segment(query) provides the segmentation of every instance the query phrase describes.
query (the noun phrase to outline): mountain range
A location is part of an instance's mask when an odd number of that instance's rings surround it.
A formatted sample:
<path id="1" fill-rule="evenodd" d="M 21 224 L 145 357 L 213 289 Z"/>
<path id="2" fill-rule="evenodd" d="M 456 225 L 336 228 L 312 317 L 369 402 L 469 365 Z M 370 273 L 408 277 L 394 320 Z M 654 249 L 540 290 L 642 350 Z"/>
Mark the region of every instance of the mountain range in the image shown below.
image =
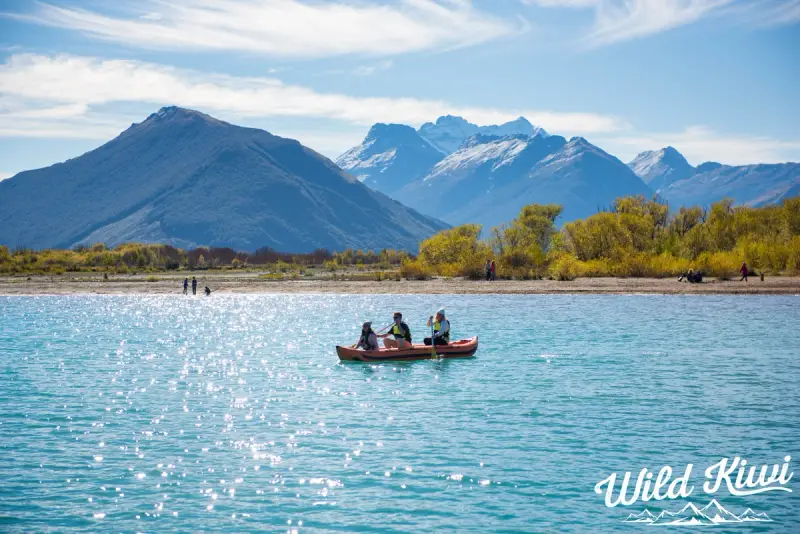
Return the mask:
<path id="1" fill-rule="evenodd" d="M 641 194 L 650 197 L 653 192 L 636 174 L 621 161 L 580 137 L 570 139 L 550 134 L 522 118 L 500 125 L 477 126 L 459 117 L 445 116 L 432 123 L 425 123 L 417 131 L 406 125 L 375 125 L 362 143 L 337 159 L 338 164 L 361 180 L 422 213 L 439 218 L 450 224 L 478 223 L 487 228 L 511 221 L 524 205 L 532 203 L 557 203 L 564 205 L 563 220 L 570 220 L 587 216 L 612 205 L 618 196 Z"/>
<path id="2" fill-rule="evenodd" d="M 566 139 L 535 126 L 522 117 L 502 125 L 478 126 L 462 118 L 448 115 L 422 125 L 419 129 L 397 124 L 376 124 L 361 144 L 351 149 L 337 159 L 337 164 L 369 185 L 410 207 L 454 225 L 470 222 L 483 224 L 486 228 L 512 220 L 523 206 L 530 203 L 555 203 L 564 205 L 561 223 L 584 217 L 611 206 L 617 197 L 627 195 L 661 196 L 674 210 L 686 205 L 708 205 L 728 196 L 738 204 L 756 206 L 772 203 L 800 194 L 800 163 L 730 166 L 710 161 L 694 167 L 673 147 L 644 152 L 627 164 L 581 137 Z"/>
<path id="3" fill-rule="evenodd" d="M 0 244 L 38 248 L 65 248 L 84 243 L 103 242 L 110 246 L 127 241 L 167 243 L 182 247 L 206 246 L 228 246 L 245 251 L 265 246 L 288 252 L 306 252 L 320 247 L 338 251 L 348 247 L 370 250 L 389 248 L 416 251 L 421 240 L 448 226 L 444 222 L 417 213 L 367 186 L 336 166 L 333 162 L 296 141 L 275 136 L 263 130 L 236 126 L 196 111 L 175 107 L 165 107 L 96 149 L 76 158 L 42 169 L 23 172 L 0 183 Z"/>
<path id="4" fill-rule="evenodd" d="M 680 153 L 671 146 L 658 151 L 643 152 L 628 164 L 631 169 L 647 183 L 658 194 L 675 206 L 690 205 L 707 205 L 726 197 L 734 199 L 738 205 L 759 206 L 774 203 L 800 194 L 800 163 L 760 164 L 738 166 L 723 165 L 717 162 L 707 162 L 693 168 Z"/>
<path id="5" fill-rule="evenodd" d="M 275 136 L 266 131 L 232 125 L 196 111 L 172 106 L 159 110 L 93 151 L 47 168 L 27 171 L 0 182 L 0 243 L 13 247 L 58 248 L 100 242 L 110 246 L 127 241 L 170 243 L 178 247 L 227 246 L 247 251 L 266 246 L 286 252 L 306 252 L 320 247 L 333 250 L 394 248 L 416 252 L 420 241 L 452 224 L 479 223 L 487 229 L 511 221 L 525 204 L 554 203 L 564 206 L 559 223 L 585 217 L 611 207 L 618 196 L 659 194 L 675 209 L 682 205 L 707 205 L 728 196 L 740 204 L 758 206 L 800 194 L 800 163 L 730 166 L 710 161 L 694 167 L 673 147 L 642 153 L 627 165 L 582 137 L 565 138 L 536 127 L 522 117 L 500 125 L 478 126 L 459 117 L 445 116 L 416 128 L 400 124 L 374 124 L 361 144 L 339 156 L 337 164 L 292 139 Z"/>

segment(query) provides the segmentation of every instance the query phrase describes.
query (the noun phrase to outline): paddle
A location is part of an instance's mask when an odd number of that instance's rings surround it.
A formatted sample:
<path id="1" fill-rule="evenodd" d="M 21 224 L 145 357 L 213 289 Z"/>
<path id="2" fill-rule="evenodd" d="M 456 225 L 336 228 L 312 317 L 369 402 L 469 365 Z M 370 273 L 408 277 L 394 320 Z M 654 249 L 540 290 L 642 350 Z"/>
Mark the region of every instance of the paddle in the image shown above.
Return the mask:
<path id="1" fill-rule="evenodd" d="M 434 326 L 434 317 L 432 317 L 431 320 L 431 358 L 434 359 L 438 358 L 438 356 L 435 349 Z"/>

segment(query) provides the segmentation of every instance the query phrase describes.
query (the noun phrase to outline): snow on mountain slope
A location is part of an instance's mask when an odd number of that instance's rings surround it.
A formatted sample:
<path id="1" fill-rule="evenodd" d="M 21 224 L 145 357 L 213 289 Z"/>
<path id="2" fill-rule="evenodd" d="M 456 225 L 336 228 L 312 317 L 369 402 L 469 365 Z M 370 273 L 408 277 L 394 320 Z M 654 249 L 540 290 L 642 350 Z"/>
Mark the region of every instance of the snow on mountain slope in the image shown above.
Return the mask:
<path id="1" fill-rule="evenodd" d="M 672 183 L 661 189 L 659 193 L 674 207 L 686 205 L 709 205 L 726 197 L 734 199 L 735 204 L 757 206 L 778 202 L 784 198 L 788 198 L 800 183 L 800 163 L 785 163 L 783 164 L 764 164 L 740 166 L 704 165 L 710 170 L 706 172 L 698 172 L 686 178 Z"/>
<path id="2" fill-rule="evenodd" d="M 509 221 L 516 217 L 523 206 L 533 203 L 545 204 L 554 203 L 564 205 L 564 211 L 561 221 L 569 221 L 596 213 L 598 209 L 610 207 L 617 197 L 629 195 L 643 195 L 650 198 L 653 191 L 623 163 L 581 137 L 576 137 L 531 165 L 521 176 L 507 180 L 481 195 L 475 195 L 469 202 L 440 211 L 440 217 L 451 224 L 461 224 L 472 221 L 483 224 L 486 229 Z M 424 211 L 424 206 L 419 206 L 420 211 Z"/>
<path id="3" fill-rule="evenodd" d="M 534 127 L 529 121 L 522 117 L 500 125 L 478 126 L 465 120 L 462 117 L 447 115 L 438 118 L 436 123 L 429 122 L 422 125 L 419 130 L 420 135 L 444 154 L 449 154 L 456 151 L 468 137 L 478 134 L 504 136 L 519 134 L 530 136 L 537 135 L 547 136 L 548 134 L 541 128 Z"/>
<path id="4" fill-rule="evenodd" d="M 562 148 L 567 141 L 561 136 L 526 136 L 520 134 L 502 137 L 479 134 L 470 138 L 462 144 L 461 148 L 438 163 L 427 176 L 410 184 L 394 195 L 397 200 L 418 207 L 422 212 L 445 214 L 452 214 L 455 218 L 460 210 L 479 199 L 491 194 L 496 189 L 524 178 L 539 161 Z"/>
<path id="5" fill-rule="evenodd" d="M 657 191 L 673 182 L 683 179 L 693 174 L 695 170 L 675 148 L 669 146 L 657 151 L 648 151 L 640 153 L 628 165 L 637 175 L 655 191 Z"/>
<path id="6" fill-rule="evenodd" d="M 420 136 L 414 128 L 405 125 L 377 123 L 373 126 L 362 143 L 341 155 L 336 161 L 339 166 L 355 176 L 366 185 L 386 194 L 390 194 L 423 175 L 444 156 Z"/>
<path id="7" fill-rule="evenodd" d="M 515 158 L 531 144 L 533 138 L 523 135 L 501 137 L 478 134 L 467 139 L 459 150 L 451 154 L 435 165 L 424 180 L 434 180 L 439 176 L 479 166 L 490 162 L 492 172 L 500 167 L 512 164 Z"/>

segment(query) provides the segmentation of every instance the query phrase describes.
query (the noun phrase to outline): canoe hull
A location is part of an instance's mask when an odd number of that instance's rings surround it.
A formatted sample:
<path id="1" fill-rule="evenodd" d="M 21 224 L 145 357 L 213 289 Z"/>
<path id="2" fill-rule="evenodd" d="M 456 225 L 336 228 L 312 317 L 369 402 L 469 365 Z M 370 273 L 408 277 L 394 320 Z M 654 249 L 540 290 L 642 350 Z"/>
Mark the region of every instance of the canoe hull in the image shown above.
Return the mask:
<path id="1" fill-rule="evenodd" d="M 383 348 L 370 351 L 348 347 L 336 346 L 337 355 L 341 361 L 348 361 L 376 362 L 383 361 L 408 361 L 432 359 L 431 347 L 423 344 L 413 344 L 413 348 L 404 350 Z M 448 359 L 473 357 L 478 348 L 478 337 L 468 339 L 458 340 L 446 345 L 436 345 L 436 357 Z"/>

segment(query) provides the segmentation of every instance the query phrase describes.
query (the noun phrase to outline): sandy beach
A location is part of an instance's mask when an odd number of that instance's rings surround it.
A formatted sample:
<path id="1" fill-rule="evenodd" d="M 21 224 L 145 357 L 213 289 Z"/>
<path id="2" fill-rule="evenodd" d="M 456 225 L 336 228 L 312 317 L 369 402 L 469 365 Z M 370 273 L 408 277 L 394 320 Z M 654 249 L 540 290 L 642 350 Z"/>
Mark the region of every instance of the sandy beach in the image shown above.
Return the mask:
<path id="1" fill-rule="evenodd" d="M 78 273 L 53 276 L 11 277 L 0 277 L 0 295 L 144 294 L 181 294 L 184 275 L 198 278 L 198 296 L 202 295 L 203 287 L 207 285 L 215 292 L 211 295 L 227 294 L 290 293 L 383 294 L 542 294 L 565 293 L 620 294 L 800 294 L 800 277 L 766 277 L 763 282 L 757 277 L 751 277 L 748 282 L 708 279 L 699 285 L 679 282 L 674 278 L 659 279 L 637 278 L 583 278 L 567 282 L 547 280 L 515 281 L 498 280 L 490 282 L 459 279 L 436 279 L 425 281 L 390 280 L 376 281 L 350 281 L 313 278 L 294 280 L 265 280 L 259 273 L 198 272 L 194 273 L 164 274 L 110 275 L 106 281 L 102 274 Z"/>

